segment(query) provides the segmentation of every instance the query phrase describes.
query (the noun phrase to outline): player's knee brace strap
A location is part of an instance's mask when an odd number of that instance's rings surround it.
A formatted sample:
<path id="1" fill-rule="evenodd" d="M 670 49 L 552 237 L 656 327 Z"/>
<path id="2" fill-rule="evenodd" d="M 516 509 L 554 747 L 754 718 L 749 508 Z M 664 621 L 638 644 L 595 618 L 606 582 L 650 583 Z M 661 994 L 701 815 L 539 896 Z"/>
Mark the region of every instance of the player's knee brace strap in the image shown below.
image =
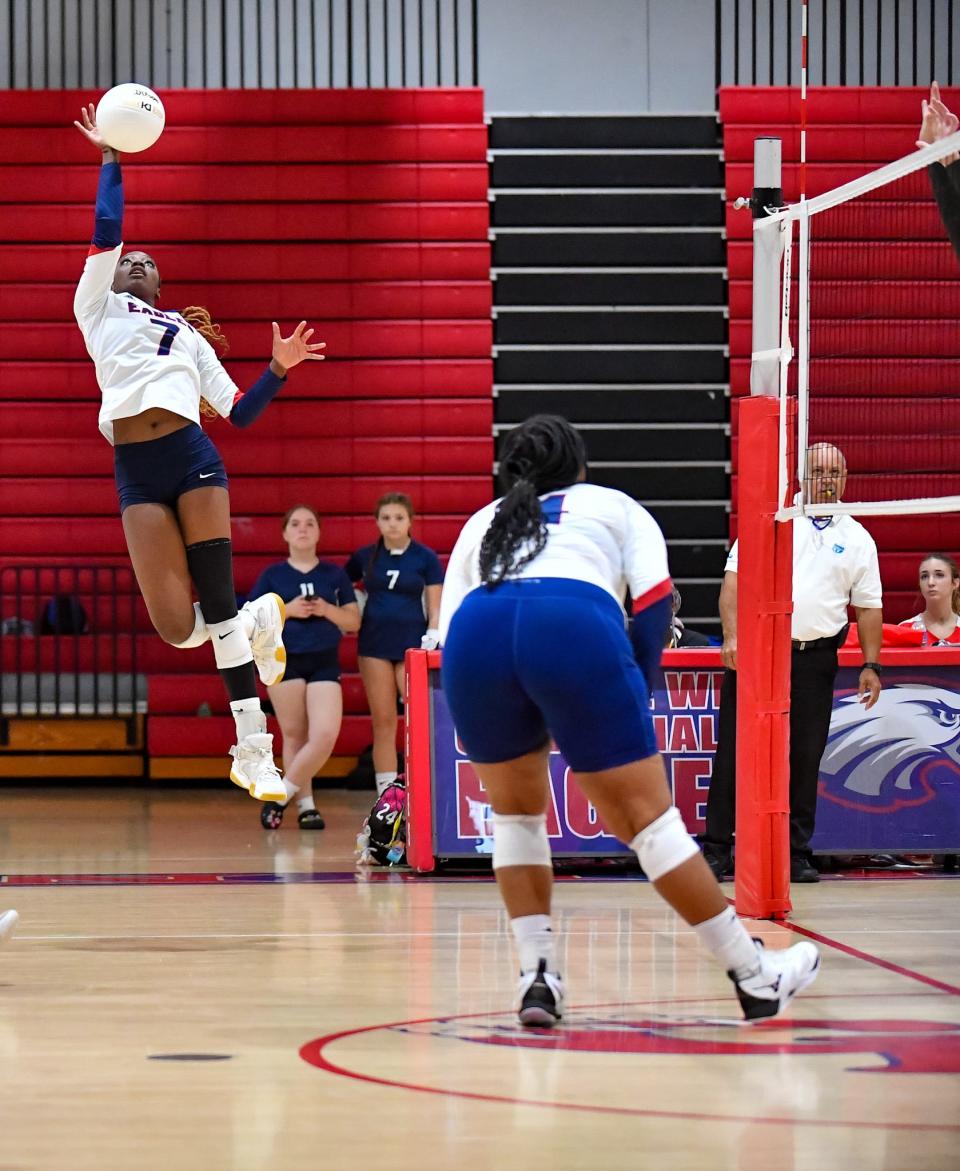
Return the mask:
<path id="1" fill-rule="evenodd" d="M 552 866 L 552 858 L 546 827 L 546 815 L 504 815 L 493 813 L 494 840 L 493 861 L 494 869 L 513 866 Z"/>
<path id="2" fill-rule="evenodd" d="M 670 873 L 699 852 L 697 845 L 686 829 L 676 806 L 671 806 L 667 811 L 639 832 L 629 845 L 637 854 L 641 866 L 648 879 L 653 882 Z"/>
<path id="3" fill-rule="evenodd" d="M 186 555 L 189 573 L 196 589 L 203 616 L 209 626 L 225 621 L 237 615 L 236 595 L 234 591 L 232 561 L 232 541 L 228 538 L 218 538 L 192 544 L 186 547 Z"/>

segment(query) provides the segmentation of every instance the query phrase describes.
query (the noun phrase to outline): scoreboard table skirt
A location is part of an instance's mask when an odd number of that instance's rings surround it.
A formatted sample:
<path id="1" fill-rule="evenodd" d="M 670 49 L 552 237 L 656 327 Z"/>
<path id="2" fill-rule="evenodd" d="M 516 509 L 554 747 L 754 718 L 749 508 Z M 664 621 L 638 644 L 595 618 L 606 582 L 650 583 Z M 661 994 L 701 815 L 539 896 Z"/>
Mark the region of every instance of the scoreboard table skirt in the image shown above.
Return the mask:
<path id="1" fill-rule="evenodd" d="M 960 649 L 884 649 L 883 689 L 879 703 L 868 713 L 856 701 L 861 651 L 841 650 L 828 745 L 821 762 L 815 853 L 960 853 Z M 483 858 L 493 852 L 490 812 L 482 786 L 458 737 L 442 690 L 441 652 L 409 651 L 406 660 L 406 748 L 408 791 L 408 863 L 424 873 L 447 861 Z M 652 693 L 651 711 L 675 801 L 690 832 L 701 833 L 717 733 L 719 696 L 723 673 L 718 649 L 665 650 Z M 548 831 L 554 856 L 603 858 L 627 855 L 629 849 L 607 832 L 573 781 L 559 751 L 550 753 L 552 801 L 548 814 Z"/>

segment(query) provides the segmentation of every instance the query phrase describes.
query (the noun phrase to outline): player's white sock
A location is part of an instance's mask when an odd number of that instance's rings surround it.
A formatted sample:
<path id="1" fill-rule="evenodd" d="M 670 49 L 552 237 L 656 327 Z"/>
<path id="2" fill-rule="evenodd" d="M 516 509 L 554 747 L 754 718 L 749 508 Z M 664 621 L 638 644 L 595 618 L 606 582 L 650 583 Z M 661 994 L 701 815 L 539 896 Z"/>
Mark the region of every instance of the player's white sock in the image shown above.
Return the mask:
<path id="1" fill-rule="evenodd" d="M 536 970 L 541 959 L 546 960 L 546 970 L 552 973 L 556 972 L 556 949 L 549 915 L 535 914 L 511 919 L 510 924 L 516 942 L 520 963 L 521 972 L 530 972 Z"/>
<path id="2" fill-rule="evenodd" d="M 311 792 L 311 794 L 297 800 L 296 804 L 299 812 L 302 813 L 316 808 L 314 798 Z"/>
<path id="3" fill-rule="evenodd" d="M 397 780 L 398 774 L 395 770 L 391 772 L 379 772 L 375 773 L 375 777 L 378 797 L 382 795 L 386 788 Z"/>
<path id="4" fill-rule="evenodd" d="M 265 732 L 267 727 L 266 718 L 261 709 L 259 698 L 254 696 L 248 699 L 230 702 L 230 709 L 234 717 L 238 740 L 242 740 L 249 735 Z"/>
<path id="5" fill-rule="evenodd" d="M 732 907 L 727 907 L 715 917 L 695 925 L 694 929 L 702 942 L 720 963 L 726 972 L 732 973 L 736 979 L 744 979 L 757 971 L 760 965 L 757 946 L 740 921 Z"/>

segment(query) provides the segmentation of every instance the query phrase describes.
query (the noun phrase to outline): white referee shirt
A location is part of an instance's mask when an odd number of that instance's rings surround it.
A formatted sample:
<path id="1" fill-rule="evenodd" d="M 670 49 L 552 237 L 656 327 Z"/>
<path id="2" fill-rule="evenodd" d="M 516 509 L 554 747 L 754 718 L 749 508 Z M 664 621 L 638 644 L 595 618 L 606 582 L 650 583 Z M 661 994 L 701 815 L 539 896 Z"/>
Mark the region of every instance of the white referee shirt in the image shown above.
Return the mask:
<path id="1" fill-rule="evenodd" d="M 877 550 L 874 540 L 862 525 L 849 515 L 836 515 L 823 529 L 818 529 L 810 517 L 793 518 L 793 590 L 792 639 L 806 641 L 836 635 L 846 623 L 848 605 L 867 609 L 882 608 L 882 593 Z M 734 542 L 725 565 L 726 572 L 738 572 L 738 542 Z"/>
<path id="2" fill-rule="evenodd" d="M 622 607 L 628 587 L 633 601 L 634 612 L 670 594 L 672 590 L 664 538 L 655 520 L 644 508 L 622 492 L 592 484 L 580 483 L 540 496 L 547 525 L 547 543 L 538 555 L 508 576 L 508 580 L 531 578 L 561 578 L 589 582 L 610 593 Z M 453 549 L 444 579 L 439 625 L 441 644 L 445 639 L 451 618 L 467 594 L 481 585 L 479 557 L 481 543 L 501 501 L 497 500 L 475 513 L 465 524 Z"/>
<path id="3" fill-rule="evenodd" d="M 102 251 L 91 248 L 75 293 L 74 312 L 95 367 L 102 394 L 99 428 L 109 442 L 113 443 L 113 420 L 139 415 L 151 407 L 162 407 L 199 425 L 199 398 L 204 397 L 223 418 L 229 416 L 239 392 L 207 340 L 177 312 L 158 310 L 129 293 L 117 294 L 111 288 L 123 245 Z"/>

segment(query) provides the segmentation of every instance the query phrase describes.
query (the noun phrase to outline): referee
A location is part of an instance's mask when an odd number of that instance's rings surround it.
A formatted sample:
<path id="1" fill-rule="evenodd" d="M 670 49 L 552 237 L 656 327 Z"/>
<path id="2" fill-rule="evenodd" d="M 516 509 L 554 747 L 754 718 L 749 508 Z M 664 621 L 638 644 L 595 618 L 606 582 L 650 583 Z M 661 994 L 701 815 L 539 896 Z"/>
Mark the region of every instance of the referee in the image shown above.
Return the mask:
<path id="1" fill-rule="evenodd" d="M 878 661 L 882 638 L 881 586 L 876 545 L 866 529 L 850 516 L 835 515 L 826 517 L 804 516 L 793 519 L 793 597 L 790 724 L 790 845 L 792 882 L 816 883 L 820 876 L 812 864 L 809 843 L 814 832 L 819 766 L 829 731 L 838 650 L 848 631 L 847 606 L 854 605 L 864 661 L 859 680 L 859 695 L 867 710 L 877 702 L 880 690 Z M 736 746 L 737 593 L 738 545 L 735 541 L 728 558 L 719 603 L 724 638 L 721 655 L 726 670 L 722 686 L 717 745 L 707 803 L 703 853 L 718 880 L 732 870 L 735 821 Z M 846 460 L 835 446 L 821 442 L 808 447 L 803 491 L 806 504 L 835 503 L 841 499 L 847 478 Z"/>

